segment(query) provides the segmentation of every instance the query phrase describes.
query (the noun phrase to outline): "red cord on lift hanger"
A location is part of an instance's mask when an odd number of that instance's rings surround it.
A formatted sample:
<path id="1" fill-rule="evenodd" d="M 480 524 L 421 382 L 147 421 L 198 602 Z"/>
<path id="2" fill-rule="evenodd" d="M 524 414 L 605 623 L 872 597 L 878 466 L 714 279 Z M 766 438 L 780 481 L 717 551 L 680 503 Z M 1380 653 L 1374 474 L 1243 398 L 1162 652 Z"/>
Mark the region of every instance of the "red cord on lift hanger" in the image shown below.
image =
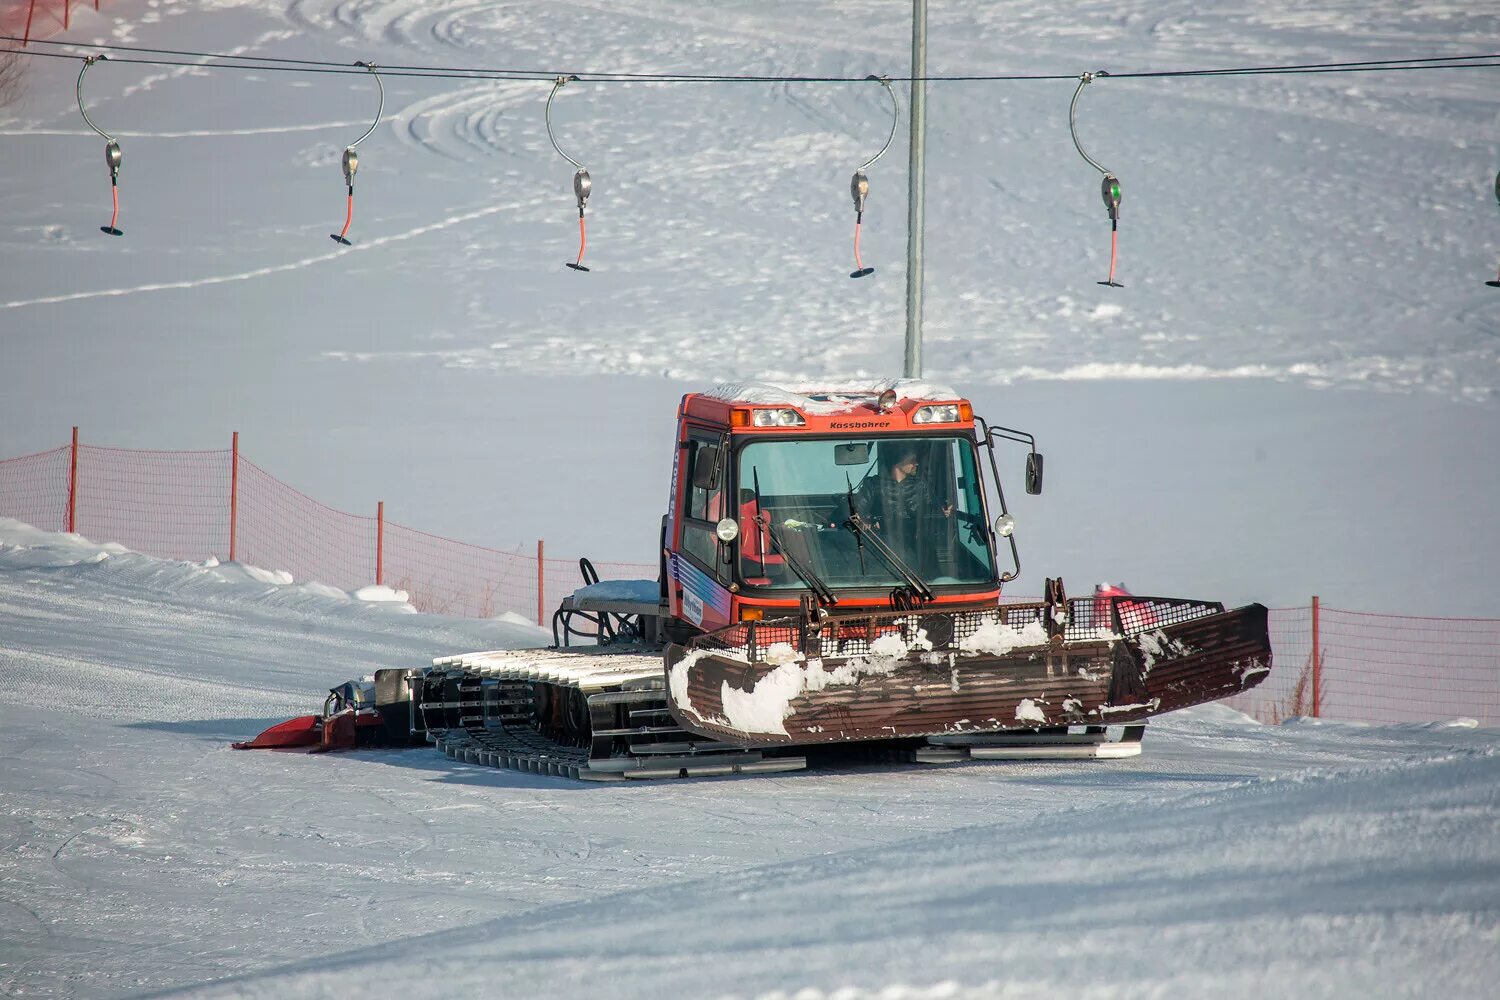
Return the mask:
<path id="1" fill-rule="evenodd" d="M 99 55 L 86 57 L 77 81 L 76 90 L 80 112 L 91 129 L 106 139 L 106 162 L 110 171 L 112 203 L 112 215 L 109 225 L 100 227 L 102 232 L 114 236 L 122 236 L 124 232 L 117 227 L 119 211 L 118 177 L 123 158 L 120 145 L 114 138 L 97 127 L 88 115 L 82 96 L 82 88 L 84 77 L 95 61 L 107 60 L 107 55 Z"/>
<path id="2" fill-rule="evenodd" d="M 344 246 L 349 246 L 352 242 L 346 237 L 352 222 L 354 187 L 354 177 L 358 168 L 358 155 L 354 148 L 372 133 L 379 124 L 383 111 L 383 84 L 373 62 L 356 61 L 353 65 L 366 68 L 375 78 L 379 92 L 379 104 L 375 118 L 370 127 L 357 139 L 346 147 L 343 153 L 341 166 L 347 189 L 346 216 L 342 229 L 338 234 L 329 234 L 331 239 Z"/>

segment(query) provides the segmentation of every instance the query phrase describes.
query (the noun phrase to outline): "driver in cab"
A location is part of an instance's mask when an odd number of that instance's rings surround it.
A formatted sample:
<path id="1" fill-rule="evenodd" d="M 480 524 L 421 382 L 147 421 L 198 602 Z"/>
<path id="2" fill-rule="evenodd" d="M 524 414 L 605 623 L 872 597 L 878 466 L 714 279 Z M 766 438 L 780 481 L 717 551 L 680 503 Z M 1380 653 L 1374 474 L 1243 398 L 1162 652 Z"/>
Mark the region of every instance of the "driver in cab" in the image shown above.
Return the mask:
<path id="1" fill-rule="evenodd" d="M 954 510 L 949 503 L 938 504 L 928 483 L 922 478 L 919 450 L 915 445 L 899 445 L 894 448 L 882 448 L 880 473 L 862 483 L 856 493 L 856 506 L 864 520 L 877 529 L 915 530 L 915 524 L 925 516 L 939 514 L 950 518 Z"/>

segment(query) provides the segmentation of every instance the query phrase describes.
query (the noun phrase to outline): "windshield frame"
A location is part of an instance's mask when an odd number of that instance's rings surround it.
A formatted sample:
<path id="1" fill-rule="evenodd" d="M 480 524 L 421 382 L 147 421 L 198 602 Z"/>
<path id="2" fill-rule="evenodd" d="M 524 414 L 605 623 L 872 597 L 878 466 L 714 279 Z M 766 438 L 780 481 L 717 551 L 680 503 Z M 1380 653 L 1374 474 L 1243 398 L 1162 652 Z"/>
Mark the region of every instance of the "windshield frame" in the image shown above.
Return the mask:
<path id="1" fill-rule="evenodd" d="M 934 594 L 977 594 L 1000 590 L 1001 576 L 996 541 L 989 527 L 989 502 L 979 443 L 971 429 L 936 429 L 896 434 L 732 434 L 725 471 L 728 495 L 738 497 L 754 489 L 750 468 L 744 464 L 746 450 L 754 445 L 816 443 L 892 443 L 907 441 L 930 445 L 955 445 L 968 456 L 964 472 L 973 475 L 972 496 L 979 510 L 963 513 L 981 535 L 986 572 L 982 577 L 946 581 L 923 576 Z M 734 544 L 731 577 L 746 595 L 785 598 L 813 589 L 797 578 L 770 585 L 751 573 L 756 555 L 745 555 L 749 535 L 757 530 L 751 517 L 739 517 L 738 508 L 725 510 L 725 515 L 735 517 L 741 528 Z M 881 578 L 854 585 L 832 579 L 824 579 L 830 589 L 841 597 L 883 596 L 906 584 L 864 541 L 866 574 L 879 574 Z M 848 516 L 844 490 L 838 490 L 837 531 L 849 532 L 844 523 Z M 857 490 L 866 476 L 876 474 L 877 463 L 859 466 L 861 479 L 848 481 Z M 774 550 L 767 547 L 763 554 L 774 555 Z"/>

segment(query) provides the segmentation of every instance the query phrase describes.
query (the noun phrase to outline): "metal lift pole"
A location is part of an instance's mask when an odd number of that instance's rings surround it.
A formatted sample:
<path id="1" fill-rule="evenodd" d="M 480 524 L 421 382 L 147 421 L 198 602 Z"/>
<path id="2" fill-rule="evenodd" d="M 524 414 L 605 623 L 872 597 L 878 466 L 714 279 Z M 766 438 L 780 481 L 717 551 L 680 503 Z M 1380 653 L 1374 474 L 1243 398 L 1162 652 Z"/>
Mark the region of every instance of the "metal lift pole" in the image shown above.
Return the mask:
<path id="1" fill-rule="evenodd" d="M 925 110 L 926 42 L 926 0 L 913 0 L 912 64 L 909 100 L 910 113 L 908 240 L 906 290 L 906 327 L 904 376 L 917 379 L 922 374 L 921 341 L 923 279 Z"/>

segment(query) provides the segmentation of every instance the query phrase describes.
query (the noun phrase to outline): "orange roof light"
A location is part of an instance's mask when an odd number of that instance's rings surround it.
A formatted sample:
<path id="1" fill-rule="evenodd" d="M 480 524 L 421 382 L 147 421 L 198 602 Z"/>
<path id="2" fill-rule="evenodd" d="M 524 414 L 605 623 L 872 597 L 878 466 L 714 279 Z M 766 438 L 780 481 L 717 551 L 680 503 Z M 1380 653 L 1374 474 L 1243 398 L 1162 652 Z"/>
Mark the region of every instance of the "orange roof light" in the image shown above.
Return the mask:
<path id="1" fill-rule="evenodd" d="M 751 410 L 743 408 L 736 408 L 731 410 L 730 417 L 730 423 L 731 427 L 745 427 L 749 426 L 751 418 Z"/>
<path id="2" fill-rule="evenodd" d="M 973 409 L 971 403 L 965 401 L 959 402 L 959 416 L 961 421 L 970 422 L 973 420 Z"/>

